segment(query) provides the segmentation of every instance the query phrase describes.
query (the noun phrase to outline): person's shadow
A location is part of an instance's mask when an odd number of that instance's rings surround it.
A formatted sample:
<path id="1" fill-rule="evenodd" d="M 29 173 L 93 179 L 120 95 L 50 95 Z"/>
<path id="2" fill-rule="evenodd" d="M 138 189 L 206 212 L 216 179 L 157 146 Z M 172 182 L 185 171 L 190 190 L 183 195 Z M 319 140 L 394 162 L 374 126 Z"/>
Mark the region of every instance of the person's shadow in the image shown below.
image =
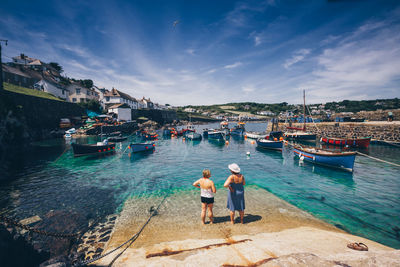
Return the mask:
<path id="1" fill-rule="evenodd" d="M 245 224 L 261 220 L 262 218 L 262 216 L 250 214 L 245 214 L 243 220 L 244 224 Z M 228 215 L 226 216 L 214 217 L 214 223 L 219 223 L 230 222 L 230 216 Z M 235 223 L 240 223 L 240 218 L 237 213 L 236 215 L 235 213 Z"/>

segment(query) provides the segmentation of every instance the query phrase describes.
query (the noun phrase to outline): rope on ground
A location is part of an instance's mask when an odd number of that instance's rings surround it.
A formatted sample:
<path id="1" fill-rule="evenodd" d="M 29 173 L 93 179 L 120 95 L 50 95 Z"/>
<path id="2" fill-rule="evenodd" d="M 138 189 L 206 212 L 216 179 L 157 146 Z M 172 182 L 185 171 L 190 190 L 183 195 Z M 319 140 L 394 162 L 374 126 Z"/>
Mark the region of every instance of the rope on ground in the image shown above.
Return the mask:
<path id="1" fill-rule="evenodd" d="M 389 164 L 395 166 L 400 167 L 400 164 L 393 163 L 388 161 L 373 157 L 369 155 L 362 153 L 358 151 L 357 150 L 357 154 L 360 154 L 361 155 L 375 160 L 378 161 Z"/>
<path id="2" fill-rule="evenodd" d="M 136 240 L 147 225 L 150 221 L 152 217 L 158 214 L 159 209 L 166 199 L 168 197 L 169 193 L 167 193 L 163 199 L 155 209 L 151 210 L 151 214 L 147 220 L 142 226 L 138 232 L 136 233 L 129 239 L 114 249 L 104 254 L 99 256 L 92 259 L 77 263 L 74 264 L 74 266 L 84 266 L 96 261 L 107 256 L 116 251 L 125 245 L 128 244 L 128 246 L 119 254 L 113 260 L 111 264 L 128 248 L 130 247 L 132 243 Z"/>
<path id="3" fill-rule="evenodd" d="M 28 231 L 43 235 L 48 236 L 59 238 L 73 238 L 77 237 L 80 233 L 70 233 L 72 234 L 66 233 L 59 233 L 49 232 L 30 227 L 26 225 L 20 223 L 14 220 L 3 215 L 0 215 L 0 219 L 8 224 L 10 224 Z"/>

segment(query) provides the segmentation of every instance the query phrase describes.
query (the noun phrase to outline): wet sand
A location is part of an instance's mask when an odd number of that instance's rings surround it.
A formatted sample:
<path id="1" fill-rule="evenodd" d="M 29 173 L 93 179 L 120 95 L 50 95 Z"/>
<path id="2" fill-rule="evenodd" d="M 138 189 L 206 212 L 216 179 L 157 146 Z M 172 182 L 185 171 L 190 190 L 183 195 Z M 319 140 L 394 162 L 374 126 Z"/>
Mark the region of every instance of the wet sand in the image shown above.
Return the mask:
<path id="1" fill-rule="evenodd" d="M 149 217 L 151 207 L 156 207 L 163 201 L 158 214 L 152 218 L 136 241 L 115 261 L 114 266 L 145 265 L 169 266 L 173 265 L 194 265 L 205 264 L 209 266 L 219 266 L 225 264 L 231 264 L 253 266 L 275 262 L 294 253 L 306 253 L 303 257 L 309 258 L 310 262 L 317 262 L 315 256 L 327 261 L 334 260 L 330 258 L 343 254 L 344 259 L 348 255 L 366 255 L 371 252 L 361 252 L 348 249 L 346 245 L 351 242 L 362 242 L 367 243 L 371 251 L 383 253 L 389 253 L 396 252 L 395 256 L 400 256 L 397 251 L 372 241 L 347 234 L 341 230 L 329 224 L 324 222 L 280 199 L 263 189 L 256 186 L 247 186 L 245 194 L 246 206 L 244 224 L 239 223 L 238 213 L 236 216 L 236 224 L 231 225 L 228 211 L 226 207 L 226 189 L 219 189 L 215 197 L 214 214 L 214 224 L 201 225 L 200 216 L 200 190 L 191 190 L 171 193 L 163 202 L 164 196 L 136 197 L 127 200 L 120 215 L 116 221 L 111 237 L 105 248 L 105 252 L 109 251 L 129 239 L 139 230 Z M 116 252 L 95 263 L 101 265 L 108 265 L 119 252 Z M 215 257 L 210 261 L 208 257 Z M 393 257 L 383 257 L 389 259 Z"/>

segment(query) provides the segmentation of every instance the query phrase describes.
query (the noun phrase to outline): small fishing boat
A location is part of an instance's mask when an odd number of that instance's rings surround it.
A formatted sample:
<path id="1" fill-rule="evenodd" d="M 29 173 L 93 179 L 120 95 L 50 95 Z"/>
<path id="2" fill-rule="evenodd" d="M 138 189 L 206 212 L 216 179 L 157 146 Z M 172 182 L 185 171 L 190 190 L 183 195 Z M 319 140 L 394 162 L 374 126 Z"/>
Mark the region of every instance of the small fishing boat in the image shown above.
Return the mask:
<path id="1" fill-rule="evenodd" d="M 116 142 L 121 142 L 127 140 L 127 137 L 118 136 L 116 137 L 111 137 L 107 138 L 108 141 L 118 143 Z"/>
<path id="2" fill-rule="evenodd" d="M 283 145 L 283 141 L 277 141 L 269 140 L 264 138 L 260 138 L 256 140 L 257 144 L 258 149 L 259 148 L 275 150 L 280 150 L 281 152 Z"/>
<path id="3" fill-rule="evenodd" d="M 192 140 L 200 140 L 202 139 L 202 135 L 194 132 L 189 132 L 191 133 L 187 133 L 185 136 L 187 139 Z"/>
<path id="4" fill-rule="evenodd" d="M 305 147 L 297 145 L 293 146 L 294 151 L 294 155 L 302 160 L 330 167 L 342 169 L 347 171 L 352 172 L 354 167 L 354 163 L 357 152 L 334 152 L 329 150 L 321 149 L 313 147 Z"/>
<path id="5" fill-rule="evenodd" d="M 236 135 L 243 136 L 245 132 L 245 125 L 244 127 L 245 123 L 244 122 L 240 122 L 240 120 L 237 125 L 233 128 L 230 130 L 230 134 L 232 135 Z"/>
<path id="6" fill-rule="evenodd" d="M 72 138 L 72 135 L 70 133 L 66 133 L 64 136 L 64 138 L 68 140 Z"/>
<path id="7" fill-rule="evenodd" d="M 285 138 L 289 140 L 304 141 L 309 141 L 316 140 L 316 134 L 311 133 L 306 131 L 306 114 L 305 95 L 305 90 L 303 90 L 303 117 L 304 119 L 302 128 L 294 127 L 287 127 L 288 131 L 284 133 Z"/>
<path id="8" fill-rule="evenodd" d="M 151 151 L 155 149 L 155 143 L 131 143 L 128 148 L 130 149 L 132 153 L 147 151 Z"/>
<path id="9" fill-rule="evenodd" d="M 220 123 L 221 129 L 219 129 L 225 133 L 225 135 L 230 135 L 229 122 L 227 121 L 223 121 Z"/>
<path id="10" fill-rule="evenodd" d="M 115 143 L 101 142 L 97 142 L 97 144 L 77 144 L 73 143 L 72 145 L 74 154 L 74 156 L 81 156 L 99 154 L 111 153 L 115 152 Z"/>
<path id="11" fill-rule="evenodd" d="M 209 130 L 208 133 L 208 139 L 220 140 L 224 140 L 225 138 L 225 133 L 223 131 L 215 130 Z"/>
<path id="12" fill-rule="evenodd" d="M 158 138 L 158 134 L 154 131 L 150 131 L 145 130 L 141 131 L 140 135 L 143 139 L 148 140 L 154 140 Z"/>
<path id="13" fill-rule="evenodd" d="M 328 145 L 343 146 L 355 147 L 364 148 L 368 148 L 369 145 L 371 140 L 371 137 L 352 138 L 348 139 L 344 138 L 335 138 L 327 137 L 323 137 L 319 140 L 323 143 L 330 144 Z"/>
<path id="14" fill-rule="evenodd" d="M 286 139 L 290 140 L 305 141 L 309 141 L 316 140 L 316 134 L 310 133 L 305 131 L 305 129 L 301 129 L 303 130 L 300 130 L 292 132 L 285 132 L 284 135 Z"/>
<path id="15" fill-rule="evenodd" d="M 168 128 L 163 130 L 163 135 L 166 136 L 177 135 L 177 132 L 175 128 Z"/>
<path id="16" fill-rule="evenodd" d="M 246 138 L 257 139 L 261 138 L 265 138 L 269 135 L 267 133 L 257 132 L 253 132 L 249 131 L 248 133 L 246 130 L 245 135 Z"/>

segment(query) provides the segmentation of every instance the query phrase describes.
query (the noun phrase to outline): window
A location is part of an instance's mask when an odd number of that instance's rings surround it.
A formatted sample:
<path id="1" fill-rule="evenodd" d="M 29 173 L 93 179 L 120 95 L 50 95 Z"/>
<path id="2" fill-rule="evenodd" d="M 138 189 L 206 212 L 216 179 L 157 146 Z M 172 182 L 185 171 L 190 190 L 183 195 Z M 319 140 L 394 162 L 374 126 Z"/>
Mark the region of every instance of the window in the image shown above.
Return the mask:
<path id="1" fill-rule="evenodd" d="M 106 98 L 106 101 L 110 101 L 110 97 L 106 96 L 108 97 L 104 97 Z"/>
<path id="2" fill-rule="evenodd" d="M 80 102 L 83 103 L 85 102 L 85 99 L 84 98 L 80 98 Z"/>
<path id="3" fill-rule="evenodd" d="M 72 102 L 76 102 L 78 100 L 76 98 L 72 98 Z"/>
<path id="4" fill-rule="evenodd" d="M 62 90 L 62 95 L 65 95 L 65 90 Z"/>
<path id="5" fill-rule="evenodd" d="M 76 88 L 76 94 L 79 95 L 80 95 L 80 88 Z"/>

